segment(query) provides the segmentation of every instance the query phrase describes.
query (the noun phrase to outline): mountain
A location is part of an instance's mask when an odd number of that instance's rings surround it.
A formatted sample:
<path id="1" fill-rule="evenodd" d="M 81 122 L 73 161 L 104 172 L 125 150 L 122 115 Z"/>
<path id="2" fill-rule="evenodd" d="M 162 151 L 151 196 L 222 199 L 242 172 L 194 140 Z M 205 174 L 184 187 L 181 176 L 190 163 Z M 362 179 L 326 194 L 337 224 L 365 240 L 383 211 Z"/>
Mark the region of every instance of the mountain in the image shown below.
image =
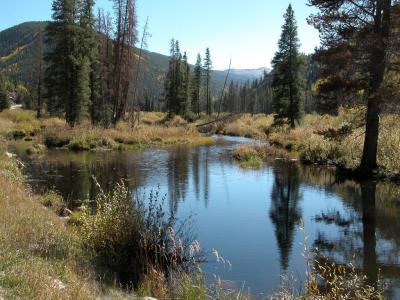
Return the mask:
<path id="1" fill-rule="evenodd" d="M 261 78 L 265 72 L 269 73 L 271 71 L 270 69 L 266 67 L 261 67 L 263 68 L 253 69 L 232 69 L 230 72 L 231 75 L 237 78 L 240 78 L 241 81 L 245 80 L 249 80 L 252 81 Z M 223 71 L 226 72 L 227 72 L 227 70 Z"/>
<path id="2" fill-rule="evenodd" d="M 36 86 L 39 64 L 40 32 L 44 30 L 48 22 L 26 22 L 0 32 L 0 70 L 5 70 L 15 81 L 23 83 L 32 88 Z M 142 96 L 147 95 L 153 99 L 159 99 L 162 93 L 165 75 L 167 71 L 169 57 L 158 53 L 148 51 L 144 51 L 142 69 L 143 67 L 143 75 L 140 93 Z M 261 68 L 254 70 L 231 70 L 229 81 L 243 83 L 250 80 L 259 79 L 266 68 Z M 220 71 L 215 70 L 212 75 L 211 91 L 216 95 L 220 95 L 228 70 Z"/>

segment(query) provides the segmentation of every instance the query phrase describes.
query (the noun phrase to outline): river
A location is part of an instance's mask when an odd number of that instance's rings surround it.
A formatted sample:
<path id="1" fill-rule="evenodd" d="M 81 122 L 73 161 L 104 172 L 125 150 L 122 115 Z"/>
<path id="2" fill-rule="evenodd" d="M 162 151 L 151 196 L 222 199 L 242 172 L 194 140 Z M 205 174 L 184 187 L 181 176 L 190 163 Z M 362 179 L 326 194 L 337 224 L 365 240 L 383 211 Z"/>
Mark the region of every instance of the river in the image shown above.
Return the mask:
<path id="1" fill-rule="evenodd" d="M 274 292 L 282 282 L 283 278 L 289 278 L 292 287 L 300 289 L 304 285 L 306 265 L 303 255 L 305 236 L 309 248 L 317 247 L 325 257 L 338 263 L 353 262 L 357 269 L 367 274 L 371 282 L 376 282 L 379 273 L 389 285 L 388 298 L 400 298 L 400 186 L 388 183 L 365 182 L 360 184 L 350 180 L 338 180 L 332 170 L 310 166 L 304 166 L 296 162 L 273 160 L 257 170 L 244 170 L 231 158 L 230 152 L 240 144 L 253 142 L 243 138 L 218 137 L 215 145 L 193 146 L 182 145 L 160 149 L 150 149 L 128 152 L 88 152 L 76 153 L 58 150 L 50 151 L 43 157 L 28 157 L 20 153 L 26 166 L 25 171 L 29 183 L 35 191 L 54 189 L 63 195 L 71 208 L 77 207 L 84 198 L 94 199 L 96 187 L 91 175 L 96 177 L 104 189 L 108 189 L 124 178 L 133 194 L 142 197 L 154 189 L 166 197 L 165 206 L 181 220 L 192 216 L 194 231 L 209 259 L 203 267 L 211 279 L 215 274 L 228 281 L 231 286 L 248 289 L 258 297 Z M 215 248 L 229 263 L 217 263 L 212 252 Z M 304 221 L 304 231 L 299 228 Z"/>

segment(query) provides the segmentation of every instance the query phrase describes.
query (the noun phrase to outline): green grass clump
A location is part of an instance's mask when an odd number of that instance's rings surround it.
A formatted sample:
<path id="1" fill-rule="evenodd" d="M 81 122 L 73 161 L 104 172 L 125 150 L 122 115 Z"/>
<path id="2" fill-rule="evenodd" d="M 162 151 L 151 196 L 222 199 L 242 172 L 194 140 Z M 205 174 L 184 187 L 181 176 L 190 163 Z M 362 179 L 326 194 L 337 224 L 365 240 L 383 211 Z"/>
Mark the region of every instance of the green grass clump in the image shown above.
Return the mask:
<path id="1" fill-rule="evenodd" d="M 52 210 L 56 215 L 60 216 L 64 213 L 66 206 L 61 196 L 54 192 L 48 192 L 48 193 L 38 196 L 39 202 L 44 206 Z"/>
<path id="2" fill-rule="evenodd" d="M 46 146 L 41 144 L 36 144 L 31 146 L 26 149 L 26 153 L 29 155 L 35 155 L 44 154 L 46 151 Z"/>
<path id="3" fill-rule="evenodd" d="M 256 169 L 261 167 L 263 163 L 263 154 L 259 147 L 252 147 L 247 145 L 243 145 L 234 150 L 233 154 L 232 154 L 234 159 L 240 162 L 240 166 L 244 168 L 252 168 Z"/>
<path id="4" fill-rule="evenodd" d="M 58 130 L 51 130 L 44 133 L 44 144 L 45 144 L 47 148 L 58 148 L 63 147 L 69 144 L 70 140 L 70 136 L 64 131 Z"/>

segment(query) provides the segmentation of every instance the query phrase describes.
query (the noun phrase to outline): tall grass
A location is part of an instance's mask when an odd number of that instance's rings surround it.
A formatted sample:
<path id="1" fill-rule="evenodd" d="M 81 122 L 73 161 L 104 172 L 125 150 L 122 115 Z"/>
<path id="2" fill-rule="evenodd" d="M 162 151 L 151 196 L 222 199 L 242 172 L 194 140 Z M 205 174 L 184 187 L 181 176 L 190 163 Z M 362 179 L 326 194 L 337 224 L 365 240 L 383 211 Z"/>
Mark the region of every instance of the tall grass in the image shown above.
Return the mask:
<path id="1" fill-rule="evenodd" d="M 79 239 L 73 234 L 67 230 L 63 222 L 49 209 L 45 209 L 35 196 L 30 193 L 23 184 L 23 179 L 18 162 L 13 159 L 6 158 L 0 148 L 0 268 L 0 297 L 7 299 L 94 299 L 98 293 L 97 287 L 91 279 L 90 270 L 82 268 L 79 263 L 80 252 Z"/>
<path id="2" fill-rule="evenodd" d="M 368 282 L 368 278 L 357 270 L 352 263 L 343 264 L 339 264 L 320 254 L 317 249 L 310 249 L 308 245 L 308 237 L 304 229 L 304 224 L 300 229 L 304 236 L 303 251 L 303 255 L 306 261 L 307 267 L 306 273 L 307 277 L 303 290 L 299 290 L 294 287 L 292 278 L 285 278 L 285 283 L 279 291 L 269 297 L 272 300 L 322 300 L 375 300 L 384 299 L 385 286 L 379 280 L 374 286 Z"/>
<path id="3" fill-rule="evenodd" d="M 81 212 L 77 231 L 81 237 L 84 245 L 90 252 L 95 261 L 99 266 L 111 271 L 119 280 L 128 286 L 138 287 L 145 277 L 155 272 L 159 272 L 167 277 L 177 271 L 188 271 L 197 265 L 200 253 L 197 247 L 194 252 L 193 243 L 188 241 L 181 230 L 177 230 L 174 217 L 165 213 L 158 193 L 151 193 L 146 203 L 132 196 L 122 182 L 110 193 L 101 192 L 96 200 L 96 208 L 87 203 Z"/>

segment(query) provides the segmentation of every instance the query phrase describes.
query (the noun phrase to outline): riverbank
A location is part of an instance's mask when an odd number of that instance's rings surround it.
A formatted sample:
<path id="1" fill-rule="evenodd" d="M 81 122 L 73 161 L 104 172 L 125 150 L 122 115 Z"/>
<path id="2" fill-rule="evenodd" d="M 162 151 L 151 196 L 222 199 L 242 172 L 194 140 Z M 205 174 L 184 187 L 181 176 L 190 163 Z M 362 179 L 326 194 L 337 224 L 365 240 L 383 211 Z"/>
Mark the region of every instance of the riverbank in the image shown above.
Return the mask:
<path id="1" fill-rule="evenodd" d="M 161 113 L 143 113 L 139 126 L 132 130 L 127 123 L 121 122 L 114 128 L 105 129 L 100 127 L 95 127 L 87 123 L 71 128 L 67 125 L 64 120 L 57 118 L 44 118 L 40 120 L 36 119 L 34 111 L 24 110 L 7 110 L 0 113 L 0 135 L 10 140 L 24 140 L 32 143 L 31 147 L 27 151 L 31 154 L 37 154 L 51 148 L 62 148 L 77 151 L 116 150 L 135 149 L 152 146 L 158 147 L 179 144 L 190 144 L 195 145 L 213 143 L 213 139 L 200 134 L 195 128 L 179 117 L 169 120 L 165 119 L 165 114 Z"/>
<path id="2" fill-rule="evenodd" d="M 162 246 L 167 246 L 167 251 L 175 251 L 174 259 L 183 258 L 177 254 L 179 249 L 170 248 L 170 244 L 165 244 L 166 240 L 177 242 L 167 230 L 172 223 L 154 217 L 161 212 L 157 209 L 150 212 L 155 206 L 148 209 L 141 207 L 129 214 L 132 199 L 127 197 L 127 192 L 123 186 L 118 186 L 112 194 L 102 195 L 102 200 L 107 209 L 101 210 L 100 200 L 95 214 L 88 207 L 70 217 L 63 217 L 62 200 L 54 192 L 43 196 L 33 194 L 25 182 L 21 171 L 22 165 L 17 159 L 6 156 L 6 142 L 2 140 L 0 149 L 0 299 L 140 299 L 144 296 L 155 296 L 162 300 L 171 297 L 178 299 L 201 299 L 197 295 L 206 295 L 209 291 L 206 287 L 203 277 L 194 273 L 179 272 L 171 287 L 166 284 L 163 270 L 160 264 L 147 265 L 144 271 L 139 265 L 145 263 L 156 249 L 160 250 Z M 142 273 L 134 291 L 129 283 L 123 283 L 117 276 L 125 271 Z M 139 250 L 139 244 L 132 244 L 132 237 L 137 238 L 145 234 L 146 245 L 153 248 Z M 177 270 L 178 261 L 169 261 L 170 265 L 164 265 L 171 270 Z M 127 257 L 123 254 L 129 254 L 131 264 L 125 267 Z M 159 230 L 159 235 L 150 230 Z M 186 294 L 194 297 L 185 298 Z"/>
<path id="3" fill-rule="evenodd" d="M 356 169 L 361 159 L 364 136 L 363 118 L 364 108 L 352 109 L 341 108 L 338 116 L 322 115 L 305 115 L 302 121 L 296 129 L 292 130 L 285 127 L 278 128 L 272 126 L 272 118 L 263 116 L 253 116 L 254 123 L 248 114 L 226 125 L 219 130 L 227 133 L 229 128 L 238 128 L 235 132 L 247 132 L 248 136 L 268 141 L 267 146 L 243 147 L 233 153 L 233 157 L 240 161 L 245 167 L 247 161 L 263 161 L 271 157 L 287 159 L 299 159 L 304 163 L 337 167 L 340 171 L 351 175 Z M 400 161 L 397 156 L 400 151 L 400 117 L 395 115 L 386 115 L 381 117 L 381 128 L 379 140 L 378 159 L 379 168 L 374 175 L 378 178 L 396 181 L 400 179 Z M 264 119 L 261 127 L 259 119 Z"/>

